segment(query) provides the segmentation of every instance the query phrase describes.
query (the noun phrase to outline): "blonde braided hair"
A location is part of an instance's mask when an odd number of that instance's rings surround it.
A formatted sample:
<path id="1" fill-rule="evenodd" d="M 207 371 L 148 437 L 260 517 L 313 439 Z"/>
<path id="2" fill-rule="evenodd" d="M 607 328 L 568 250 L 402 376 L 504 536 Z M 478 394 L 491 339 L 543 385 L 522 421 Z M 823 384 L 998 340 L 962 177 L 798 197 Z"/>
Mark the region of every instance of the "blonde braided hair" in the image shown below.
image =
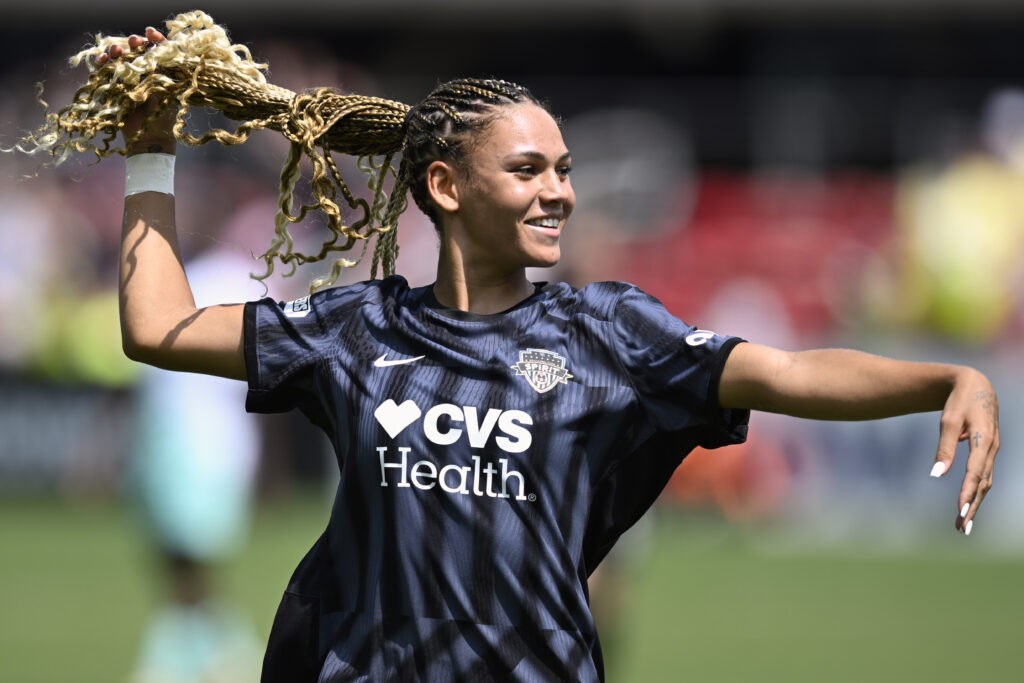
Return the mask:
<path id="1" fill-rule="evenodd" d="M 324 260 L 332 252 L 350 250 L 361 241 L 360 256 L 354 260 L 337 258 L 328 276 L 312 281 L 311 291 L 335 283 L 343 268 L 356 265 L 366 252 L 370 236 L 378 235 L 371 266 L 371 278 L 381 265 L 385 276 L 393 274 L 398 251 L 396 223 L 406 207 L 406 194 L 410 189 L 418 206 L 438 225 L 435 209 L 425 193 L 425 169 L 435 159 L 459 160 L 470 137 L 489 123 L 487 108 L 505 102 L 538 101 L 523 87 L 495 79 L 464 79 L 443 84 L 415 107 L 376 97 L 339 94 L 327 87 L 297 94 L 266 81 L 267 65 L 255 62 L 246 46 L 231 43 L 224 28 L 202 11 L 192 11 L 168 20 L 165 41 L 131 50 L 127 37 L 96 36 L 95 44 L 70 58 L 73 67 L 85 62 L 90 71 L 87 82 L 74 93 L 71 104 L 54 113 L 47 113 L 44 125 L 13 148 L 28 153 L 48 152 L 51 164 L 60 164 L 77 152 L 93 152 L 98 159 L 126 152 L 133 140 L 118 148 L 114 142 L 128 115 L 139 105 L 153 98 L 160 104 L 143 122 L 139 135 L 165 110 L 176 105 L 175 138 L 194 147 L 214 140 L 225 145 L 243 144 L 254 131 L 268 128 L 281 132 L 292 144 L 281 172 L 274 239 L 262 257 L 267 271 L 253 278 L 263 281 L 273 273 L 275 260 L 291 265 L 290 276 L 300 264 Z M 312 209 L 322 211 L 332 234 L 315 255 L 295 251 L 288 225 L 303 220 Z M 210 107 L 241 123 L 233 132 L 215 127 L 196 137 L 186 130 L 186 118 L 192 106 Z M 369 202 L 352 194 L 331 155 L 334 151 L 358 157 L 358 168 L 367 175 L 372 198 Z M 312 162 L 313 174 L 310 182 L 314 203 L 294 208 L 294 196 L 303 156 Z M 125 57 L 96 66 L 95 59 L 116 44 L 124 49 Z M 339 201 L 363 214 L 349 225 L 344 222 Z M 402 154 L 399 172 L 392 165 L 397 154 Z M 395 178 L 391 192 L 387 192 L 388 176 Z"/>

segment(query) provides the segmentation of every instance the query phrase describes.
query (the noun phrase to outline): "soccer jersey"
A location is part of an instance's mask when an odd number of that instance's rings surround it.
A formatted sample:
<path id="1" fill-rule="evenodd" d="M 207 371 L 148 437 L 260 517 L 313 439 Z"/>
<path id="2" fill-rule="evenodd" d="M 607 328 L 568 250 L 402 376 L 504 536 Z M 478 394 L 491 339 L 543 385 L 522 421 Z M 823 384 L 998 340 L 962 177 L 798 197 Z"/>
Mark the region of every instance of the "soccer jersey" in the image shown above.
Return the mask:
<path id="1" fill-rule="evenodd" d="M 639 289 L 623 283 L 599 283 L 577 290 L 563 283 L 538 285 L 535 294 L 508 311 L 487 316 L 441 307 L 428 287 L 412 289 L 398 276 L 329 290 L 282 305 L 267 299 L 245 306 L 245 339 L 249 411 L 272 412 L 298 408 L 327 433 L 337 453 L 341 481 L 326 530 L 295 571 L 275 621 L 264 668 L 264 680 L 375 681 L 597 681 L 603 678 L 600 650 L 588 603 L 586 579 L 619 536 L 649 508 L 682 458 L 696 445 L 711 448 L 744 440 L 748 413 L 718 408 L 717 385 L 725 359 L 738 340 L 688 326 Z"/>

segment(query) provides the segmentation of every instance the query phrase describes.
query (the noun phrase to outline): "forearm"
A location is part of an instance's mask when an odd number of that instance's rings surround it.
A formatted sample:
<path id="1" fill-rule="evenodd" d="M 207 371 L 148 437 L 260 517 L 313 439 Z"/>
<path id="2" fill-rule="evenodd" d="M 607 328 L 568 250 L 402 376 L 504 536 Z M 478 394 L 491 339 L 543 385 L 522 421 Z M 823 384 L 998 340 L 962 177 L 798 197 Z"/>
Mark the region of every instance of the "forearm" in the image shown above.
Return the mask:
<path id="1" fill-rule="evenodd" d="M 155 192 L 143 192 L 125 198 L 119 270 L 119 289 L 122 339 L 126 353 L 135 359 L 146 360 L 147 350 L 156 349 L 168 341 L 175 323 L 195 313 L 195 303 L 183 268 L 175 225 L 174 196 Z"/>
<path id="2" fill-rule="evenodd" d="M 228 304 L 197 309 L 182 262 L 175 225 L 174 195 L 153 191 L 145 191 L 126 197 L 120 259 L 120 306 L 123 347 L 129 358 L 163 368 L 216 375 L 239 379 L 246 378 L 242 338 L 244 305 Z"/>
<path id="3" fill-rule="evenodd" d="M 733 351 L 737 356 L 732 379 L 724 382 L 720 393 L 722 404 L 728 407 L 744 407 L 806 418 L 830 420 L 867 420 L 918 412 L 941 410 L 959 376 L 974 370 L 952 365 L 899 361 L 850 350 L 828 349 L 789 353 L 743 343 Z"/>
<path id="4" fill-rule="evenodd" d="M 866 420 L 920 412 L 937 411 L 942 409 L 960 373 L 970 369 L 951 365 L 900 361 L 844 349 L 827 349 L 794 353 L 787 372 L 788 380 L 782 384 L 779 398 L 785 413 L 816 419 L 841 420 Z"/>

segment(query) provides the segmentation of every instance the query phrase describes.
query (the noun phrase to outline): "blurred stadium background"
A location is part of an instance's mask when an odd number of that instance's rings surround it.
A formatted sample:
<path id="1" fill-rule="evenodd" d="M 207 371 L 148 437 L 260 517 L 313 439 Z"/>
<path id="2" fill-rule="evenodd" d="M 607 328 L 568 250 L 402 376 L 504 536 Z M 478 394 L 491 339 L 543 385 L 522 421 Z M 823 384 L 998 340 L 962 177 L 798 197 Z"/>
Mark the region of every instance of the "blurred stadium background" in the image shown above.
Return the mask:
<path id="1" fill-rule="evenodd" d="M 537 278 L 633 280 L 693 324 L 783 347 L 848 346 L 904 358 L 967 363 L 988 372 L 1000 392 L 1004 446 L 995 487 L 969 540 L 952 531 L 964 452 L 949 478 L 928 478 L 937 432 L 936 414 L 868 423 L 814 423 L 755 414 L 748 445 L 689 457 L 647 522 L 627 537 L 595 588 L 612 681 L 907 681 L 1018 680 L 1024 556 L 1022 429 L 1024 378 L 1024 5 L 1017 0 L 685 0 L 520 2 L 376 0 L 257 2 L 210 0 L 200 6 L 270 65 L 271 81 L 294 90 L 327 85 L 414 103 L 442 80 L 465 75 L 493 75 L 527 84 L 563 117 L 579 200 L 558 271 Z M 121 356 L 116 315 L 116 261 L 124 167 L 117 158 L 89 168 L 86 159 L 23 181 L 37 162 L 4 154 L 0 179 L 0 582 L 0 681 L 128 681 L 147 620 L 167 594 L 151 532 L 139 520 L 135 479 L 148 376 Z M 333 465 L 322 441 L 293 415 L 258 421 L 254 499 L 241 546 L 218 565 L 215 582 L 264 640 L 288 574 L 325 525 Z M 188 8 L 141 0 L 133 4 L 58 1 L 7 6 L 0 34 L 0 144 L 6 146 L 42 121 L 34 83 L 46 81 L 45 101 L 62 106 L 83 76 L 65 63 L 96 32 L 127 34 Z M 178 150 L 179 225 L 186 258 L 207 266 L 262 251 L 269 241 L 284 140 L 269 132 L 240 147 Z M 404 218 L 399 269 L 416 285 L 431 281 L 435 246 L 429 225 L 413 211 Z M 314 272 L 271 281 L 270 294 L 281 300 L 300 296 Z M 320 226 L 312 219 L 297 239 L 316 240 Z M 177 394 L 202 408 L 207 394 Z"/>

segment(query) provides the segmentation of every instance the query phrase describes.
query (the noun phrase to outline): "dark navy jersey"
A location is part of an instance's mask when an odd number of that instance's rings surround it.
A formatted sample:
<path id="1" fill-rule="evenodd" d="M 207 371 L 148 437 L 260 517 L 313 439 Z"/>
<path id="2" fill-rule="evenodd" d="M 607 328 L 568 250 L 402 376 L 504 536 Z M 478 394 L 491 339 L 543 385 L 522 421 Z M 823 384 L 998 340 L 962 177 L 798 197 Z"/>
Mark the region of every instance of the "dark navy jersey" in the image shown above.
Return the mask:
<path id="1" fill-rule="evenodd" d="M 691 327 L 669 314 L 655 299 L 627 283 L 599 283 L 577 290 L 565 284 L 545 284 L 520 305 L 499 314 L 479 315 L 441 307 L 429 287 L 410 289 L 403 278 L 395 277 L 324 291 L 283 305 L 267 299 L 245 306 L 245 338 L 249 411 L 274 412 L 298 408 L 327 433 L 337 453 L 341 479 L 327 529 L 292 576 L 268 646 L 263 680 L 289 680 L 350 681 L 595 681 L 603 678 L 599 645 L 588 603 L 586 579 L 622 533 L 650 507 L 683 457 L 695 446 L 714 447 L 744 441 L 748 412 L 719 409 L 716 389 L 726 357 L 738 340 Z"/>

